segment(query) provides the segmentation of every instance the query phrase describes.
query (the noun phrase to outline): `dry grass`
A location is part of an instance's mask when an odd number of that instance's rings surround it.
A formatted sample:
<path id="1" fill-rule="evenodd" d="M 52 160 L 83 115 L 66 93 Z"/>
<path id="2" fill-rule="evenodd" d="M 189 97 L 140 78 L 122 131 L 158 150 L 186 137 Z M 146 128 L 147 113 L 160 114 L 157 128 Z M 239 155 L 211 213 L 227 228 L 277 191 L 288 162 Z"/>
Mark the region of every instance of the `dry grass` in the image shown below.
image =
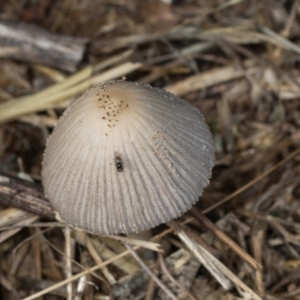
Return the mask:
<path id="1" fill-rule="evenodd" d="M 217 159 L 211 183 L 195 207 L 179 219 L 154 229 L 151 241 L 145 242 L 123 237 L 100 237 L 58 226 L 58 222 L 49 222 L 40 216 L 11 207 L 0 206 L 0 299 L 147 299 L 227 299 L 300 299 L 300 68 L 300 1 L 296 0 L 223 0 L 176 0 L 171 1 L 151 0 L 72 1 L 68 0 L 14 1 L 0 0 L 0 18 L 33 24 L 54 33 L 86 38 L 89 42 L 83 59 L 75 72 L 71 74 L 57 68 L 4 58 L 0 43 L 0 171 L 0 200 L 6 175 L 40 183 L 41 160 L 46 140 L 64 108 L 90 86 L 102 81 L 126 76 L 128 80 L 143 82 L 162 87 L 180 96 L 202 111 L 213 133 Z"/>

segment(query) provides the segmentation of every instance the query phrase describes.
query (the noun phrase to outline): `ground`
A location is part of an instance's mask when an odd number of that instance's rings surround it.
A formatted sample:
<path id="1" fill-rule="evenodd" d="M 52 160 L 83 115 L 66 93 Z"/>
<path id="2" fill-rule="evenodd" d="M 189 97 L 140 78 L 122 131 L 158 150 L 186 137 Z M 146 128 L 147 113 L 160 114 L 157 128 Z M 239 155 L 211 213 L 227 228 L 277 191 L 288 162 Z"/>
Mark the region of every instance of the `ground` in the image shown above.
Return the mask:
<path id="1" fill-rule="evenodd" d="M 300 299 L 300 149 L 300 70 L 300 1 L 276 0 L 239 0 L 235 1 L 211 0 L 127 0 L 60 0 L 21 1 L 0 0 L 0 258 L 0 299 L 206 299 Z M 55 220 L 53 210 L 43 195 L 41 184 L 41 163 L 47 139 L 65 108 L 86 90 L 99 82 L 125 78 L 129 81 L 136 81 L 165 89 L 182 98 L 201 111 L 213 134 L 216 160 L 210 184 L 193 209 L 174 221 L 154 228 L 146 244 L 134 237 L 100 237 L 69 228 Z"/>

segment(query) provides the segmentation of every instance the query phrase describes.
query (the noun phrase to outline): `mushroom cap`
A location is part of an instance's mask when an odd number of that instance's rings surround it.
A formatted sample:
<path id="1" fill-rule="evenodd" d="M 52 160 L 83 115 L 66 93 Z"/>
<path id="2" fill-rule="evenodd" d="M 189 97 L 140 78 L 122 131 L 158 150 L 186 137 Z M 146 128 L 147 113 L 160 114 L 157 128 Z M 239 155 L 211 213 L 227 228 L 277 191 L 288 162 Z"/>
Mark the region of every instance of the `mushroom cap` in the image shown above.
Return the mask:
<path id="1" fill-rule="evenodd" d="M 212 136 L 200 112 L 188 103 L 164 90 L 147 85 L 123 81 L 110 81 L 98 85 L 87 92 L 68 107 L 48 140 L 43 160 L 42 179 L 46 195 L 54 208 L 65 222 L 97 234 L 114 234 L 143 231 L 180 216 L 194 205 L 208 184 L 214 162 L 214 150 Z"/>

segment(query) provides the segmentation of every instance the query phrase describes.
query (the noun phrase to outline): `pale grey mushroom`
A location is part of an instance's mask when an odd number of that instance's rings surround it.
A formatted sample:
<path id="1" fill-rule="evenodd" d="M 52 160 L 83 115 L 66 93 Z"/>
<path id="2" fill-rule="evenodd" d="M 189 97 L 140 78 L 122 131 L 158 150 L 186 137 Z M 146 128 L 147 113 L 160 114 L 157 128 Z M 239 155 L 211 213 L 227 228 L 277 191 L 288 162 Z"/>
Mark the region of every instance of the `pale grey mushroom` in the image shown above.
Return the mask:
<path id="1" fill-rule="evenodd" d="M 161 89 L 142 84 L 123 81 L 108 81 L 89 90 L 66 110 L 48 140 L 43 162 L 42 179 L 46 195 L 55 209 L 64 221 L 74 226 L 99 234 L 113 234 L 143 231 L 180 216 L 194 205 L 208 184 L 214 162 L 214 149 L 211 133 L 200 112 L 187 102 Z"/>

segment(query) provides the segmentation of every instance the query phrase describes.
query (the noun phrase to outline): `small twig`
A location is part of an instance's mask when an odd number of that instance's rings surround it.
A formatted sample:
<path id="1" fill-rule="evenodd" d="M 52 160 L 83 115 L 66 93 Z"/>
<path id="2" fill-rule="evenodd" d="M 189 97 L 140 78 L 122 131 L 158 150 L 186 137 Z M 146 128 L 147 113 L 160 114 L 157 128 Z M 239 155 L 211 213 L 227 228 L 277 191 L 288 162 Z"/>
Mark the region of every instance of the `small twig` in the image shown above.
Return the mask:
<path id="1" fill-rule="evenodd" d="M 279 223 L 283 225 L 293 227 L 298 230 L 300 230 L 300 223 L 295 222 L 283 219 L 269 215 L 261 214 L 243 209 L 239 208 L 236 212 L 244 216 L 257 219 L 260 220 L 270 223 L 274 222 L 275 223 Z"/>
<path id="2" fill-rule="evenodd" d="M 24 239 L 14 248 L 12 252 L 15 254 L 18 249 L 24 244 L 30 241 L 34 238 L 41 236 L 46 232 L 49 231 L 49 228 L 47 228 L 42 231 L 38 230 L 37 231 L 35 234 L 28 237 Z"/>
<path id="3" fill-rule="evenodd" d="M 48 244 L 51 248 L 62 256 L 65 256 L 65 253 L 52 244 L 52 243 L 45 238 L 44 241 L 44 243 Z M 88 269 L 81 264 L 72 258 L 71 257 L 71 262 L 75 265 L 84 270 L 86 270 Z M 102 279 L 103 278 L 94 272 L 90 272 L 93 276 L 101 281 Z"/>
<path id="4" fill-rule="evenodd" d="M 256 226 L 252 226 L 255 228 L 252 231 L 251 237 L 254 256 L 259 263 L 261 264 L 263 260 L 263 247 L 265 236 L 265 226 L 261 226 L 262 221 L 258 221 L 256 220 L 255 222 Z M 255 279 L 258 292 L 259 291 L 260 295 L 264 295 L 265 293 L 264 283 L 263 276 L 262 272 L 260 270 L 256 270 L 255 273 Z"/>
<path id="5" fill-rule="evenodd" d="M 77 289 L 77 295 L 76 295 L 74 300 L 80 300 L 82 299 L 82 295 L 84 291 L 87 281 L 87 279 L 86 275 L 82 277 L 81 277 L 78 282 Z"/>
<path id="6" fill-rule="evenodd" d="M 16 224 L 4 227 L 1 226 L 0 229 L 0 231 L 4 231 L 13 229 L 18 228 L 41 228 L 45 227 L 50 228 L 48 227 L 54 228 L 65 227 L 66 225 L 62 223 L 56 222 L 49 222 L 39 223 L 37 222 L 33 224 L 22 225 L 18 225 Z"/>
<path id="7" fill-rule="evenodd" d="M 39 216 L 34 215 L 30 213 L 24 212 L 24 217 L 23 219 L 16 222 L 16 225 L 19 227 L 17 228 L 5 231 L 0 233 L 0 244 L 4 241 L 16 234 L 18 232 L 25 226 L 35 222 L 35 221 L 39 220 Z"/>
<path id="8" fill-rule="evenodd" d="M 50 220 L 55 220 L 54 211 L 49 202 L 45 197 L 43 190 L 41 185 L 40 185 L 23 180 L 13 178 L 0 174 L 0 201 L 1 205 L 12 206 L 35 214 Z"/>
<path id="9" fill-rule="evenodd" d="M 198 244 L 187 235 L 182 228 L 176 221 L 173 220 L 168 223 L 171 228 L 177 233 L 180 239 L 186 246 L 194 255 L 221 285 L 224 289 L 229 290 L 232 286 L 230 281 L 220 270 L 216 264 L 217 260 L 203 247 Z"/>
<path id="10" fill-rule="evenodd" d="M 41 244 L 39 239 L 35 238 L 34 238 L 32 239 L 31 240 L 31 247 L 33 262 L 31 273 L 32 277 L 32 279 L 37 280 L 41 280 L 42 278 L 42 270 L 41 251 Z M 36 232 L 37 234 L 39 230 L 31 228 L 29 231 L 31 235 L 32 236 L 36 236 Z M 42 300 L 42 298 L 39 298 L 39 300 Z"/>
<path id="11" fill-rule="evenodd" d="M 142 247 L 147 249 L 152 250 L 156 252 L 162 252 L 162 249 L 160 249 L 160 244 L 147 241 L 140 240 L 124 237 L 120 236 L 108 235 L 107 237 L 120 241 L 124 243 L 128 243 L 133 245 L 136 246 Z"/>
<path id="12" fill-rule="evenodd" d="M 170 298 L 174 300 L 178 300 L 178 299 L 165 285 L 150 269 L 140 258 L 136 253 L 131 247 L 129 244 L 125 243 L 123 243 L 124 245 L 128 250 L 134 258 L 142 267 L 157 284 Z"/>
<path id="13" fill-rule="evenodd" d="M 84 238 L 86 241 L 86 245 L 88 250 L 90 254 L 93 258 L 98 264 L 103 263 L 103 261 L 102 259 L 97 252 L 91 240 L 86 233 L 85 235 L 84 233 Z M 103 274 L 110 284 L 110 285 L 114 285 L 117 281 L 116 280 L 110 272 L 106 266 L 105 266 L 100 270 L 104 273 Z"/>
<path id="14" fill-rule="evenodd" d="M 176 280 L 174 278 L 169 271 L 166 265 L 162 255 L 163 254 L 159 253 L 158 256 L 160 264 L 162 270 L 171 282 L 172 282 L 185 294 L 191 299 L 194 300 L 196 300 L 196 298 L 180 283 Z"/>
<path id="15" fill-rule="evenodd" d="M 212 255 L 204 248 L 199 245 L 194 241 L 188 237 L 188 236 L 181 227 L 176 221 L 172 220 L 168 224 L 175 230 L 179 237 L 182 241 L 187 247 L 203 265 L 215 278 L 223 287 L 227 290 L 231 288 L 231 281 L 237 286 L 245 291 L 251 295 L 253 299 L 258 300 L 263 300 L 259 296 L 234 274 L 223 264 Z"/>
<path id="16" fill-rule="evenodd" d="M 145 298 L 145 300 L 153 300 L 155 296 L 156 285 L 154 280 L 151 276 L 148 284 L 146 293 Z M 153 267 L 155 271 L 158 267 L 158 259 L 155 263 L 154 267 Z"/>
<path id="17" fill-rule="evenodd" d="M 50 65 L 56 68 L 69 71 L 75 71 L 79 63 L 82 59 L 88 39 L 54 33 L 52 33 L 38 27 L 19 22 L 11 22 L 2 19 L 0 22 L 0 39 L 1 57 L 12 58 L 19 60 Z M 44 53 L 50 53 L 47 55 Z"/>
<path id="18" fill-rule="evenodd" d="M 90 237 L 90 241 L 91 241 L 96 251 L 101 252 L 101 257 L 105 260 L 109 260 L 114 258 L 117 254 L 115 251 L 113 251 L 107 246 L 96 237 Z M 118 260 L 113 260 L 112 263 L 115 267 L 129 275 L 133 275 L 137 272 L 138 272 L 140 268 L 136 265 L 124 258 L 122 258 Z M 83 247 L 87 248 L 86 239 L 84 238 L 86 234 L 82 231 L 76 230 L 74 232 L 74 237 L 79 244 L 85 246 Z M 125 247 L 122 247 L 122 252 L 124 248 Z"/>
<path id="19" fill-rule="evenodd" d="M 300 154 L 300 148 L 298 148 L 284 159 L 274 166 L 245 185 L 236 191 L 221 200 L 202 211 L 203 215 L 211 211 L 232 199 L 246 190 L 255 184 L 260 181 L 274 171 L 299 154 Z"/>
<path id="20" fill-rule="evenodd" d="M 65 267 L 66 278 L 71 278 L 72 276 L 72 264 L 71 259 L 72 255 L 71 244 L 71 231 L 69 226 L 66 226 L 64 230 L 65 236 L 65 257 L 66 269 Z M 73 295 L 72 294 L 72 283 L 69 283 L 67 286 L 67 298 L 68 300 L 72 300 Z"/>
<path id="21" fill-rule="evenodd" d="M 261 26 L 260 29 L 262 32 L 269 36 L 273 38 L 274 43 L 278 44 L 277 45 L 282 47 L 288 50 L 292 50 L 298 54 L 300 54 L 300 47 L 279 34 L 264 26 Z"/>
<path id="22" fill-rule="evenodd" d="M 194 207 L 191 211 L 193 215 L 194 215 L 211 231 L 230 248 L 238 255 L 247 262 L 255 269 L 260 271 L 262 270 L 262 266 L 246 252 L 236 243 L 230 238 L 219 228 L 213 223 L 204 215 Z"/>
<path id="23" fill-rule="evenodd" d="M 166 90 L 179 96 L 198 90 L 202 89 L 225 82 L 243 77 L 244 73 L 239 66 L 233 65 L 215 69 L 214 69 L 191 76 L 179 82 L 169 85 L 165 87 Z M 252 68 L 248 72 L 252 73 L 256 70 Z"/>
<path id="24" fill-rule="evenodd" d="M 18 99 L 14 99 L 0 105 L 0 123 L 4 123 L 12 120 L 22 115 L 39 111 L 51 108 L 58 103 L 71 97 L 83 92 L 92 86 L 100 83 L 101 82 L 116 79 L 128 74 L 138 69 L 142 66 L 141 63 L 126 62 L 97 75 L 91 76 L 93 72 L 93 67 L 87 68 L 85 77 L 83 76 L 84 80 L 79 82 L 64 89 L 60 89 L 55 93 L 49 93 L 53 90 L 49 88 L 46 92 L 42 91 L 33 95 L 22 97 Z M 59 83 L 60 87 L 65 83 L 63 82 Z M 40 97 L 42 93 L 44 97 Z M 80 76 L 81 72 L 79 72 Z"/>
<path id="25" fill-rule="evenodd" d="M 292 27 L 296 18 L 297 14 L 297 9 L 299 4 L 299 0 L 296 0 L 294 3 L 289 17 L 284 28 L 281 32 L 281 34 L 284 38 L 288 38 L 292 29 Z M 274 52 L 274 58 L 277 59 L 281 57 L 283 52 L 282 49 L 283 51 L 282 47 L 277 47 Z"/>

